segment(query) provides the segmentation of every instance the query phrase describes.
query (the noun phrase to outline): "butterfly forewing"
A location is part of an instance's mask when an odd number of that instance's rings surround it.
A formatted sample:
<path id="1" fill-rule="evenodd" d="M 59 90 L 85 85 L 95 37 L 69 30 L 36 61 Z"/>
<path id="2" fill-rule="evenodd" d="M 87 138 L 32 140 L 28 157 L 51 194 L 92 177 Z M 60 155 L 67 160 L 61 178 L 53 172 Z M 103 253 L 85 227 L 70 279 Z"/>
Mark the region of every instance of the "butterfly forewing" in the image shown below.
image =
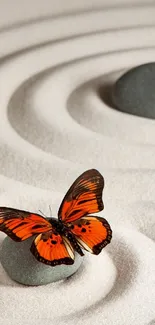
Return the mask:
<path id="1" fill-rule="evenodd" d="M 11 238 L 16 241 L 22 241 L 36 234 L 41 233 L 48 231 L 51 229 L 51 225 L 46 219 L 41 216 L 40 215 L 25 211 L 11 208 L 4 207 L 0 207 L 0 231 L 2 231 L 8 235 Z"/>
<path id="2" fill-rule="evenodd" d="M 101 174 L 95 169 L 92 169 L 85 172 L 80 176 L 76 180 L 72 185 L 66 194 L 60 206 L 58 214 L 59 220 L 61 220 L 65 223 L 69 223 L 74 221 L 88 214 L 92 213 L 96 213 L 104 209 L 102 198 L 102 193 L 104 185 L 104 180 Z"/>

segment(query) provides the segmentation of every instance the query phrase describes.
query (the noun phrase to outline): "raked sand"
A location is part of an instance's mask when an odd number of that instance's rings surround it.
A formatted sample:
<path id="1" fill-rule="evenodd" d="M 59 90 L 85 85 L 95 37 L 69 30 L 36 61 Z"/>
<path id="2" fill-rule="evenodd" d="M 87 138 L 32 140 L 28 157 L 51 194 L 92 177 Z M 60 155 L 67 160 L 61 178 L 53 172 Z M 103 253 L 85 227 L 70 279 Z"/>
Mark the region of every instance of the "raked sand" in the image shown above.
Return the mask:
<path id="1" fill-rule="evenodd" d="M 13 282 L 0 266 L 0 324 L 9 325 L 21 324 L 70 325 L 155 325 L 155 166 L 155 121 L 122 113 L 113 109 L 100 98 L 99 89 L 103 89 L 103 97 L 107 85 L 111 84 L 123 73 L 134 66 L 155 60 L 155 5 L 150 1 L 109 0 L 79 1 L 37 1 L 8 1 L 0 0 L 0 204 L 38 212 L 39 209 L 49 215 L 49 203 L 55 215 L 68 188 L 80 173 L 90 168 L 97 168 L 105 177 L 105 187 L 103 197 L 105 208 L 101 213 L 109 222 L 113 230 L 113 238 L 111 244 L 106 247 L 98 257 L 87 254 L 84 264 L 73 277 L 62 282 L 39 287 L 26 287 Z M 4 236 L 1 232 L 0 237 L 1 244 Z"/>

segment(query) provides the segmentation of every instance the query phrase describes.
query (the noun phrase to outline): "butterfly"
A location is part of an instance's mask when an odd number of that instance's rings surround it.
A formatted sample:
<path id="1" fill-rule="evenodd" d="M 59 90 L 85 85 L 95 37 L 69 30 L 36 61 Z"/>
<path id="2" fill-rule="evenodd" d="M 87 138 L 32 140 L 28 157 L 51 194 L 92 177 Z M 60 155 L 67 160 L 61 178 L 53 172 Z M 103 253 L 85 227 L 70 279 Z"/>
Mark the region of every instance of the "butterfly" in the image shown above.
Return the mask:
<path id="1" fill-rule="evenodd" d="M 86 171 L 76 179 L 66 194 L 60 206 L 57 219 L 53 217 L 45 218 L 39 214 L 7 207 L 0 207 L 0 231 L 5 232 L 12 240 L 19 242 L 23 241 L 35 235 L 35 237 L 30 248 L 31 252 L 37 260 L 47 265 L 54 266 L 63 264 L 70 265 L 74 263 L 75 253 L 76 252 L 83 256 L 83 249 L 93 254 L 98 255 L 106 245 L 110 243 L 112 236 L 112 231 L 109 224 L 104 218 L 91 215 L 90 214 L 96 213 L 104 209 L 102 198 L 102 194 L 104 186 L 104 177 L 95 169 L 91 169 Z"/>

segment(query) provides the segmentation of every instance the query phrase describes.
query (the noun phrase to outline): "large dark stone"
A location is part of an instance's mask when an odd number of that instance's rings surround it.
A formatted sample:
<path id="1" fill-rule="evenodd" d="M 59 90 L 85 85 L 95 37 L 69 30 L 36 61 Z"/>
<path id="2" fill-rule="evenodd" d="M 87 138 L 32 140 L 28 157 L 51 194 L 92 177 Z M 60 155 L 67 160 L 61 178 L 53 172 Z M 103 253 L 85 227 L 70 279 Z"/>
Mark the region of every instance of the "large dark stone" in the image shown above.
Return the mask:
<path id="1" fill-rule="evenodd" d="M 125 73 L 122 77 L 120 77 L 113 87 L 112 95 L 112 99 L 114 107 L 119 110 L 123 112 L 143 117 L 154 119 L 155 117 L 155 63 L 151 63 L 145 64 L 134 68 Z"/>

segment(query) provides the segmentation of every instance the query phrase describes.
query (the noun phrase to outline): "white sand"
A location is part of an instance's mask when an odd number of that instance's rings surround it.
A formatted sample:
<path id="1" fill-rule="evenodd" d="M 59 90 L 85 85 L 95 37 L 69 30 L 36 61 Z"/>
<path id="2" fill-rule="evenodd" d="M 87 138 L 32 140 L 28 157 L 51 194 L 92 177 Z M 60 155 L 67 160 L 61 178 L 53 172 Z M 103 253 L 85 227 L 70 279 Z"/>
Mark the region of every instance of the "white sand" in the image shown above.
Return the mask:
<path id="1" fill-rule="evenodd" d="M 58 0 L 8 1 L 0 0 L 0 154 L 0 205 L 4 205 L 37 211 L 41 209 L 48 214 L 48 206 L 52 204 L 53 214 L 55 214 L 68 187 L 80 173 L 89 168 L 98 168 L 105 178 L 104 202 L 105 206 L 104 214 L 113 229 L 113 241 L 98 257 L 87 255 L 87 261 L 74 277 L 64 282 L 33 288 L 21 286 L 10 280 L 0 266 L 0 324 L 8 325 L 23 324 L 55 325 L 60 324 L 83 325 L 155 325 L 155 155 L 154 151 L 155 137 L 154 121 L 124 114 L 113 110 L 101 101 L 97 91 L 99 87 L 115 80 L 127 69 L 141 63 L 154 61 L 155 57 L 155 7 L 151 1 L 103 0 L 84 1 Z M 0 234 L 1 243 L 5 234 Z"/>

